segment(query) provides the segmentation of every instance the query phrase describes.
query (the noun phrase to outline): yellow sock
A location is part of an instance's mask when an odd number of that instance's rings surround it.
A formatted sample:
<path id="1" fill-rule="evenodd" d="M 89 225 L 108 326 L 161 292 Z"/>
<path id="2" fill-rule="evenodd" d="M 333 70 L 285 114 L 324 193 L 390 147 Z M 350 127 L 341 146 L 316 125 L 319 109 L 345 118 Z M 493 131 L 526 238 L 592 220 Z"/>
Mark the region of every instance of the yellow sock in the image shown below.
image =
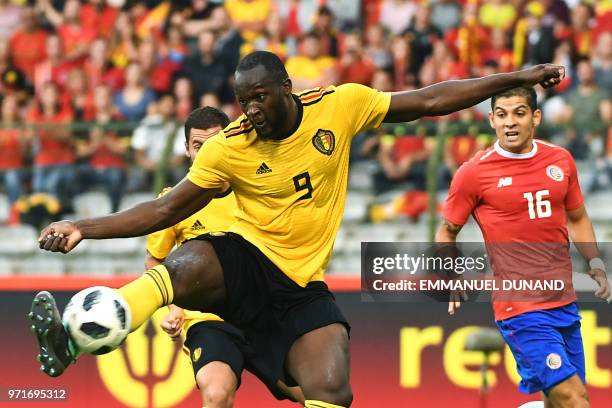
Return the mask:
<path id="1" fill-rule="evenodd" d="M 337 405 L 316 400 L 306 400 L 305 403 L 305 407 L 308 408 L 344 408 L 344 407 Z"/>
<path id="2" fill-rule="evenodd" d="M 173 302 L 173 290 L 168 271 L 164 265 L 157 265 L 133 281 L 117 290 L 120 295 L 124 298 L 130 307 L 131 315 L 131 326 L 130 331 L 134 331 L 150 318 L 156 310 Z"/>

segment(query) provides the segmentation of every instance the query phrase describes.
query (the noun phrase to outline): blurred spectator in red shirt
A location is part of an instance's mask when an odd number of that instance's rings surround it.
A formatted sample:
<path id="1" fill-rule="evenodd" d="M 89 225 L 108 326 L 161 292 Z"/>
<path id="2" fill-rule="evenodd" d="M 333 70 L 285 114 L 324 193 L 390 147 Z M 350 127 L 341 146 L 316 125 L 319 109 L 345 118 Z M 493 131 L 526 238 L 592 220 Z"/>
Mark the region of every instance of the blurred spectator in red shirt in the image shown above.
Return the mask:
<path id="1" fill-rule="evenodd" d="M 111 36 L 116 19 L 119 13 L 118 9 L 107 4 L 105 0 L 88 0 L 87 3 L 82 6 L 80 12 L 80 20 L 83 26 L 86 27 L 94 28 L 98 37 L 109 38 Z"/>
<path id="2" fill-rule="evenodd" d="M 28 140 L 22 127 L 22 122 L 19 117 L 19 105 L 18 98 L 13 95 L 5 95 L 1 100 L 0 133 L 0 183 L 3 184 L 5 190 L 11 203 L 15 202 L 23 193 L 23 186 L 22 182 L 24 162 L 24 157 L 29 146 Z"/>
<path id="3" fill-rule="evenodd" d="M 386 41 L 384 28 L 380 24 L 376 24 L 369 27 L 366 32 L 366 46 L 365 51 L 367 56 L 374 64 L 378 68 L 390 68 L 392 65 L 392 57 Z"/>
<path id="4" fill-rule="evenodd" d="M 416 77 L 410 69 L 412 65 L 412 50 L 409 42 L 405 37 L 397 36 L 392 41 L 391 48 L 391 52 L 393 64 L 394 82 L 394 89 L 397 90 L 413 89 L 416 84 Z"/>
<path id="5" fill-rule="evenodd" d="M 178 26 L 169 26 L 166 32 L 165 40 L 160 44 L 159 51 L 159 56 L 163 59 L 167 59 L 173 63 L 178 64 L 182 64 L 188 56 L 189 52 L 188 48 L 185 42 L 182 31 Z"/>
<path id="6" fill-rule="evenodd" d="M 27 119 L 29 124 L 34 125 L 33 129 L 29 130 L 35 139 L 35 153 L 32 186 L 34 192 L 42 192 L 51 194 L 57 197 L 68 198 L 75 183 L 73 165 L 75 157 L 72 136 L 69 125 L 73 118 L 72 113 L 68 108 L 63 108 L 60 99 L 60 94 L 57 85 L 52 82 L 47 82 L 41 90 L 39 100 L 28 113 Z"/>
<path id="7" fill-rule="evenodd" d="M 155 101 L 155 93 L 149 88 L 141 65 L 136 61 L 129 64 L 125 71 L 125 77 L 126 83 L 124 88 L 114 94 L 113 102 L 122 116 L 128 121 L 138 121 L 145 117 L 149 105 Z"/>
<path id="8" fill-rule="evenodd" d="M 464 6 L 461 25 L 456 29 L 452 30 L 445 35 L 445 40 L 459 63 L 463 64 L 466 70 L 472 70 L 471 74 L 476 75 L 478 68 L 482 64 L 481 50 L 488 47 L 488 39 L 489 35 L 487 31 L 478 21 L 478 13 L 477 4 L 473 3 L 469 3 Z"/>
<path id="9" fill-rule="evenodd" d="M 7 38 L 11 36 L 19 24 L 23 12 L 22 7 L 16 4 L 10 0 L 0 0 L 0 37 Z"/>
<path id="10" fill-rule="evenodd" d="M 34 87 L 37 94 L 41 92 L 46 83 L 52 82 L 61 87 L 63 87 L 71 70 L 77 66 L 72 62 L 66 60 L 61 39 L 57 34 L 50 34 L 47 38 L 45 47 L 46 55 L 46 59 L 35 66 L 34 73 Z"/>
<path id="11" fill-rule="evenodd" d="M 434 44 L 434 50 L 432 55 L 428 57 L 420 72 L 419 79 L 422 86 L 428 86 L 438 82 L 454 79 L 462 79 L 470 76 L 464 65 L 456 61 L 445 42 L 439 41 Z"/>
<path id="12" fill-rule="evenodd" d="M 148 84 L 152 90 L 159 94 L 170 91 L 173 75 L 181 68 L 181 62 L 177 62 L 167 57 L 162 57 L 158 54 L 156 42 L 151 38 L 141 42 L 138 47 L 138 60 L 142 68 L 143 73 L 148 80 Z"/>
<path id="13" fill-rule="evenodd" d="M 77 154 L 79 158 L 86 161 L 79 171 L 81 185 L 88 188 L 98 185 L 104 185 L 110 198 L 113 212 L 118 211 L 125 181 L 125 173 L 129 148 L 129 138 L 121 138 L 117 131 L 109 128 L 113 121 L 120 119 L 114 111 L 112 103 L 112 90 L 108 85 L 100 84 L 94 90 L 94 109 L 95 113 L 92 119 L 95 125 L 89 132 L 85 140 L 80 141 L 77 145 Z"/>
<path id="14" fill-rule="evenodd" d="M 77 67 L 69 73 L 64 92 L 61 97 L 62 104 L 72 110 L 74 121 L 81 121 L 91 116 L 92 104 L 92 95 L 89 93 L 88 80 L 83 69 Z M 83 133 L 80 131 L 76 131 L 75 136 L 79 136 Z"/>
<path id="15" fill-rule="evenodd" d="M 491 31 L 490 42 L 490 46 L 483 50 L 481 57 L 483 63 L 493 60 L 497 62 L 500 72 L 508 72 L 514 70 L 513 61 L 513 57 L 511 49 L 508 46 L 509 39 L 508 32 L 501 29 L 495 29 Z"/>
<path id="16" fill-rule="evenodd" d="M 48 21 L 56 28 L 58 34 L 62 40 L 64 48 L 64 56 L 67 60 L 82 63 L 88 52 L 88 48 L 96 37 L 96 28 L 89 26 L 85 26 L 81 21 L 81 6 L 79 0 L 65 0 L 63 14 L 55 10 L 50 0 L 41 0 L 40 4 Z"/>
<path id="17" fill-rule="evenodd" d="M 18 68 L 24 72 L 29 80 L 33 80 L 35 65 L 45 60 L 45 49 L 47 33 L 40 28 L 35 10 L 31 7 L 25 7 L 22 12 L 21 23 L 19 27 L 13 34 L 10 40 L 11 53 L 13 62 Z"/>
<path id="18" fill-rule="evenodd" d="M 593 33 L 591 25 L 591 21 L 593 16 L 593 12 L 590 6 L 580 2 L 571 12 L 572 39 L 577 55 L 581 57 L 588 57 L 590 53 L 591 49 L 594 45 Z"/>
<path id="19" fill-rule="evenodd" d="M 365 85 L 369 85 L 372 79 L 375 69 L 374 64 L 364 55 L 360 32 L 354 32 L 345 35 L 344 46 L 344 51 L 340 60 L 338 69 L 339 79 L 339 83 L 359 83 Z"/>
<path id="20" fill-rule="evenodd" d="M 137 42 L 138 40 L 134 28 L 134 22 L 129 12 L 121 12 L 116 19 L 114 33 L 109 44 L 111 52 L 110 56 L 110 60 L 115 67 L 125 69 L 130 61 L 137 59 Z"/>
<path id="21" fill-rule="evenodd" d="M 117 91 L 124 86 L 124 76 L 122 70 L 113 66 L 109 59 L 108 41 L 102 37 L 94 41 L 89 51 L 89 56 L 83 66 L 87 77 L 90 90 L 92 90 L 98 85 L 103 83 L 109 85 L 113 91 Z"/>

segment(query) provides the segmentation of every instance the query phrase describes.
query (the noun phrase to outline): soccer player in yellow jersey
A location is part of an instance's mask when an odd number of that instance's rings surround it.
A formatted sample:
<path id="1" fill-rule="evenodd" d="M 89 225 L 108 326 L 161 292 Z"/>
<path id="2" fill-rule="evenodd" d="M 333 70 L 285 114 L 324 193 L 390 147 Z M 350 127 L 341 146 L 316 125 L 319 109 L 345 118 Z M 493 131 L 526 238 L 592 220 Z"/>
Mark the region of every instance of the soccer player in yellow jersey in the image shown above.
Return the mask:
<path id="1" fill-rule="evenodd" d="M 245 56 L 237 67 L 234 84 L 237 97 L 244 115 L 207 141 L 196 157 L 187 177 L 164 196 L 110 216 L 73 222 L 64 221 L 51 224 L 40 233 L 39 244 L 44 250 L 68 252 L 84 238 L 93 239 L 138 236 L 171 226 L 202 208 L 229 182 L 237 198 L 236 221 L 227 233 L 203 235 L 184 244 L 171 254 L 165 262 L 119 290 L 130 307 L 133 327 L 137 327 L 161 306 L 172 303 L 193 310 L 211 310 L 242 329 L 256 354 L 250 364 L 274 394 L 272 383 L 281 377 L 288 385 L 298 384 L 304 392 L 306 407 L 345 407 L 351 404 L 353 396 L 349 381 L 349 326 L 323 280 L 323 271 L 329 259 L 344 207 L 347 184 L 349 148 L 353 135 L 386 122 L 406 122 L 425 116 L 444 115 L 476 104 L 502 91 L 524 85 L 552 86 L 559 83 L 563 75 L 562 66 L 540 65 L 521 71 L 459 81 L 449 81 L 412 91 L 385 93 L 358 84 L 347 84 L 293 94 L 292 84 L 280 59 L 270 52 L 258 51 Z M 46 304 L 54 304 L 49 292 L 42 292 L 33 300 L 32 317 L 41 316 L 41 333 L 37 333 L 45 372 L 61 373 L 71 361 L 73 346 L 61 324 L 58 309 L 48 311 L 39 305 L 44 297 Z"/>

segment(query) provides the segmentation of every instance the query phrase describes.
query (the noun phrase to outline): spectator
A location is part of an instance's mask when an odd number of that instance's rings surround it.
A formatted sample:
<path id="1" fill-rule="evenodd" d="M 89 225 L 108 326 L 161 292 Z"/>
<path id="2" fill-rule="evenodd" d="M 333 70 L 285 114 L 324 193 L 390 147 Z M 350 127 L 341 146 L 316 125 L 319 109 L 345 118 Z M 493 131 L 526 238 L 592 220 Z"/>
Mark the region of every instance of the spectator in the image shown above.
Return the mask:
<path id="1" fill-rule="evenodd" d="M 175 26 L 170 26 L 166 33 L 166 40 L 162 42 L 159 50 L 159 54 L 162 59 L 166 59 L 176 64 L 180 65 L 184 62 L 188 55 L 189 51 L 180 28 Z"/>
<path id="2" fill-rule="evenodd" d="M 371 81 L 375 70 L 375 66 L 370 60 L 365 57 L 363 50 L 363 46 L 360 34 L 356 32 L 345 35 L 344 45 L 345 49 L 339 63 L 338 73 L 339 73 L 339 83 L 359 83 L 365 85 L 369 85 Z"/>
<path id="3" fill-rule="evenodd" d="M 592 61 L 595 71 L 596 84 L 602 89 L 612 90 L 612 31 L 608 31 L 601 34 L 598 38 L 593 54 Z"/>
<path id="4" fill-rule="evenodd" d="M 179 121 L 184 122 L 187 118 L 189 114 L 194 108 L 194 103 L 193 86 L 189 78 L 185 77 L 179 77 L 174 81 L 173 91 L 176 102 L 176 116 Z"/>
<path id="5" fill-rule="evenodd" d="M 245 41 L 252 42 L 261 35 L 264 31 L 267 19 L 272 10 L 272 4 L 271 0 L 225 0 L 225 8 L 229 14 L 232 22 L 237 27 Z"/>
<path id="6" fill-rule="evenodd" d="M 206 93 L 201 95 L 199 107 L 200 106 L 208 106 L 213 107 L 219 109 L 221 108 L 221 103 L 218 98 L 216 94 L 212 93 Z"/>
<path id="7" fill-rule="evenodd" d="M 478 10 L 475 2 L 464 6 L 461 25 L 457 28 L 445 34 L 445 40 L 458 62 L 462 64 L 466 70 L 471 70 L 470 74 L 474 76 L 478 74 L 478 69 L 482 63 L 481 51 L 489 46 L 488 41 L 489 34 L 485 28 L 479 23 L 477 14 Z"/>
<path id="8" fill-rule="evenodd" d="M 513 45 L 514 49 L 514 66 L 519 68 L 526 65 L 532 65 L 552 62 L 553 54 L 555 47 L 555 41 L 552 27 L 543 25 L 544 8 L 540 3 L 533 1 L 526 6 L 526 17 L 518 21 L 515 28 L 514 41 Z"/>
<path id="9" fill-rule="evenodd" d="M 29 112 L 27 118 L 29 124 L 34 125 L 34 128 L 29 130 L 35 141 L 35 152 L 32 185 L 32 189 L 36 193 L 41 192 L 50 194 L 60 198 L 65 205 L 72 196 L 75 180 L 73 166 L 75 159 L 73 141 L 69 126 L 73 118 L 72 113 L 69 109 L 62 106 L 58 86 L 52 82 L 47 82 L 41 90 L 39 101 Z"/>
<path id="10" fill-rule="evenodd" d="M 225 8 L 219 7 L 212 11 L 211 19 L 217 28 L 215 31 L 216 35 L 215 48 L 215 53 L 226 66 L 228 71 L 233 74 L 238 64 L 240 57 L 240 50 L 244 44 L 244 40 L 239 31 L 237 30 Z"/>
<path id="11" fill-rule="evenodd" d="M 82 63 L 88 52 L 89 47 L 96 37 L 96 31 L 94 27 L 82 25 L 81 19 L 81 6 L 79 0 L 65 0 L 63 14 L 61 14 L 54 9 L 50 0 L 41 0 L 40 4 L 48 21 L 55 27 L 64 47 L 64 55 L 67 60 Z"/>
<path id="12" fill-rule="evenodd" d="M 413 184 L 414 189 L 421 191 L 426 191 L 426 173 L 427 161 L 433 149 L 431 138 L 426 138 L 424 127 L 419 127 L 415 134 L 407 135 L 404 125 L 398 125 L 391 129 L 392 133 L 385 134 L 380 140 L 378 158 L 380 169 L 374 176 L 374 187 L 377 194 L 390 190 L 402 183 L 409 182 Z"/>
<path id="13" fill-rule="evenodd" d="M 298 91 L 318 87 L 326 87 L 336 82 L 335 58 L 321 55 L 319 37 L 314 33 L 309 33 L 304 36 L 299 47 L 300 51 L 298 55 L 288 59 L 286 65 L 287 71 L 293 83 L 294 90 Z"/>
<path id="14" fill-rule="evenodd" d="M 317 11 L 312 31 L 317 34 L 319 38 L 321 54 L 337 58 L 339 54 L 338 38 L 334 24 L 334 16 L 330 8 L 321 5 Z"/>
<path id="15" fill-rule="evenodd" d="M 234 95 L 229 83 L 229 78 L 232 73 L 222 59 L 215 54 L 215 44 L 216 40 L 214 32 L 209 31 L 202 31 L 198 37 L 198 53 L 187 61 L 183 69 L 183 74 L 189 78 L 194 86 L 196 98 L 199 98 L 202 94 L 211 92 L 217 94 L 223 103 L 233 102 Z"/>
<path id="16" fill-rule="evenodd" d="M 0 37 L 9 38 L 17 28 L 21 20 L 23 11 L 22 7 L 16 4 L 10 0 L 0 0 Z"/>
<path id="17" fill-rule="evenodd" d="M 175 9 L 170 14 L 169 21 L 172 27 L 176 27 L 181 29 L 187 38 L 196 38 L 201 31 L 208 30 L 216 30 L 217 28 L 211 18 L 212 12 L 216 8 L 221 6 L 216 2 L 208 0 L 192 0 L 188 6 L 181 9 Z"/>
<path id="18" fill-rule="evenodd" d="M 410 47 L 410 66 L 409 70 L 412 75 L 416 77 L 420 71 L 423 64 L 428 56 L 432 53 L 434 43 L 443 37 L 440 31 L 432 25 L 430 17 L 432 12 L 429 7 L 425 5 L 420 5 L 416 12 L 413 24 L 403 33 L 408 39 Z"/>
<path id="19" fill-rule="evenodd" d="M 464 65 L 456 61 L 445 42 L 439 40 L 434 46 L 433 54 L 429 57 L 423 65 L 419 76 L 419 80 L 422 86 L 427 86 L 439 82 L 454 79 L 462 79 L 468 77 L 469 75 Z"/>
<path id="20" fill-rule="evenodd" d="M 580 57 L 589 57 L 590 52 L 594 44 L 593 32 L 590 23 L 593 16 L 593 12 L 589 5 L 584 3 L 580 3 L 572 9 L 571 14 L 572 37 L 574 48 L 579 58 Z"/>
<path id="21" fill-rule="evenodd" d="M 379 24 L 375 24 L 368 28 L 366 34 L 366 47 L 365 51 L 367 56 L 374 64 L 378 68 L 390 68 L 392 65 L 392 61 L 391 54 L 386 44 L 385 32 L 383 27 Z"/>
<path id="22" fill-rule="evenodd" d="M 184 135 L 174 117 L 175 105 L 174 97 L 170 94 L 164 94 L 156 104 L 152 114 L 148 115 L 135 130 L 132 139 L 131 146 L 134 151 L 135 160 L 138 167 L 132 173 L 130 183 L 133 189 L 142 189 L 153 184 L 153 193 L 158 194 L 164 186 L 173 185 L 183 178 L 185 170 L 180 166 L 184 161 Z"/>
<path id="23" fill-rule="evenodd" d="M 439 0 L 432 5 L 431 14 L 431 23 L 441 32 L 446 32 L 458 26 L 461 20 L 461 7 L 456 2 L 449 0 Z"/>
<path id="24" fill-rule="evenodd" d="M 107 39 L 111 37 L 115 22 L 119 13 L 118 9 L 110 5 L 104 0 L 89 0 L 80 8 L 80 20 L 84 27 L 88 27 L 93 28 L 96 32 L 97 37 L 101 37 Z"/>
<path id="25" fill-rule="evenodd" d="M 412 22 L 413 18 L 417 12 L 418 7 L 415 1 L 411 0 L 383 0 L 380 13 L 380 24 L 387 30 L 393 34 L 399 34 L 405 31 L 409 27 Z"/>
<path id="26" fill-rule="evenodd" d="M 8 197 L 10 204 L 14 203 L 23 193 L 23 179 L 24 159 L 29 143 L 23 131 L 21 121 L 19 117 L 19 111 L 18 98 L 14 95 L 6 95 L 2 98 L 1 105 L 0 130 L 0 181 L 3 185 Z"/>
<path id="27" fill-rule="evenodd" d="M 134 28 L 134 23 L 129 12 L 121 12 L 117 17 L 115 24 L 115 29 L 110 44 L 111 54 L 110 58 L 113 65 L 121 69 L 126 68 L 129 62 L 137 59 L 138 54 L 136 45 L 137 39 Z"/>
<path id="28" fill-rule="evenodd" d="M 92 98 L 88 90 L 87 78 L 84 72 L 81 68 L 76 68 L 70 72 L 66 84 L 65 91 L 61 97 L 63 105 L 68 107 L 72 111 L 74 121 L 82 121 L 87 116 L 92 116 L 87 111 L 92 110 Z M 75 136 L 79 137 L 82 133 L 79 131 L 75 132 Z"/>
<path id="29" fill-rule="evenodd" d="M 35 10 L 31 7 L 25 7 L 21 15 L 21 20 L 19 28 L 14 32 L 10 40 L 10 45 L 12 60 L 17 68 L 24 72 L 28 79 L 32 81 L 34 77 L 34 70 L 36 65 L 45 59 L 45 50 L 47 33 L 40 28 Z"/>
<path id="30" fill-rule="evenodd" d="M 391 52 L 393 64 L 394 80 L 394 90 L 400 90 L 413 89 L 416 84 L 416 76 L 411 72 L 412 62 L 412 50 L 410 44 L 406 38 L 401 36 L 398 36 L 393 39 L 391 47 Z"/>
<path id="31" fill-rule="evenodd" d="M 515 6 L 511 4 L 508 0 L 491 0 L 482 4 L 479 11 L 479 20 L 482 25 L 489 28 L 494 29 L 509 30 L 513 24 L 516 18 L 516 11 Z"/>
<path id="32" fill-rule="evenodd" d="M 495 61 L 499 68 L 499 72 L 508 72 L 514 70 L 512 50 L 508 46 L 508 33 L 500 29 L 494 29 L 491 31 L 490 46 L 484 49 L 481 56 L 482 62 L 486 64 L 487 61 Z"/>
<path id="33" fill-rule="evenodd" d="M 246 44 L 241 52 L 246 53 L 258 50 L 264 50 L 272 52 L 279 56 L 284 62 L 289 55 L 295 55 L 295 43 L 290 39 L 285 37 L 283 31 L 283 27 L 281 18 L 278 13 L 271 13 L 266 24 L 266 29 L 263 35 L 258 38 L 252 45 Z"/>
<path id="34" fill-rule="evenodd" d="M 114 111 L 112 103 L 112 90 L 108 85 L 100 84 L 94 90 L 94 113 L 92 118 L 94 126 L 89 131 L 86 139 L 77 144 L 77 154 L 79 159 L 87 161 L 81 168 L 79 174 L 81 179 L 79 183 L 87 188 L 97 185 L 104 186 L 110 198 L 113 212 L 118 212 L 124 184 L 126 176 L 127 156 L 129 149 L 129 139 L 120 137 L 116 130 L 112 130 L 113 121 L 120 119 Z"/>
<path id="35" fill-rule="evenodd" d="M 156 42 L 151 38 L 141 42 L 138 47 L 138 60 L 142 68 L 145 77 L 150 88 L 158 94 L 169 92 L 171 87 L 174 74 L 181 68 L 182 61 L 178 62 L 168 57 L 163 57 L 158 54 Z"/>
<path id="36" fill-rule="evenodd" d="M 138 62 L 132 62 L 127 67 L 125 71 L 125 79 L 126 83 L 124 88 L 116 93 L 113 100 L 114 104 L 118 109 L 122 116 L 128 121 L 138 121 L 144 118 L 147 111 L 147 107 L 155 100 L 155 94 L 145 83 L 141 66 Z"/>
<path id="37" fill-rule="evenodd" d="M 47 83 L 52 82 L 60 87 L 64 86 L 68 78 L 69 73 L 77 66 L 72 62 L 66 60 L 61 39 L 58 35 L 52 34 L 47 37 L 45 48 L 47 58 L 35 66 L 34 73 L 34 87 L 36 94 L 40 94 Z"/>
<path id="38" fill-rule="evenodd" d="M 87 77 L 90 90 L 92 90 L 101 84 L 106 84 L 110 86 L 113 91 L 117 91 L 125 85 L 124 75 L 122 70 L 113 66 L 109 59 L 108 41 L 103 38 L 97 38 L 91 46 L 89 56 L 85 62 L 83 67 Z"/>

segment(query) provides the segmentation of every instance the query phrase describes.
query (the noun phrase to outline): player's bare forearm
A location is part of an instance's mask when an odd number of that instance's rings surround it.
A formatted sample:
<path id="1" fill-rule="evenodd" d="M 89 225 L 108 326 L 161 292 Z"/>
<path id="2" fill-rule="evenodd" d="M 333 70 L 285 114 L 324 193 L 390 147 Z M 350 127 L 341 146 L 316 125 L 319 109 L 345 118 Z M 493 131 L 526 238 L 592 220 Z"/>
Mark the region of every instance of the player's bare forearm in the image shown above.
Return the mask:
<path id="1" fill-rule="evenodd" d="M 504 91 L 523 86 L 532 86 L 539 83 L 546 87 L 553 86 L 559 83 L 565 73 L 563 67 L 550 64 L 543 64 L 521 71 L 491 75 L 485 77 L 473 79 L 447 81 L 432 85 L 418 90 L 392 93 L 390 108 L 383 122 L 405 122 L 414 120 L 424 116 L 438 116 L 447 114 L 470 107 Z"/>
<path id="2" fill-rule="evenodd" d="M 463 225 L 454 224 L 445 219 L 438 229 L 435 236 L 435 241 L 439 243 L 449 243 L 456 242 L 457 237 Z"/>
<path id="3" fill-rule="evenodd" d="M 599 256 L 599 252 L 593 226 L 584 206 L 573 210 L 567 211 L 568 226 L 570 237 L 580 254 L 588 261 Z"/>
<path id="4" fill-rule="evenodd" d="M 216 193 L 217 189 L 202 189 L 185 178 L 167 194 L 154 200 L 139 204 L 127 210 L 104 217 L 82 220 L 77 222 L 76 226 L 81 233 L 83 238 L 88 239 L 123 238 L 141 236 L 169 227 L 188 217 L 207 205 Z"/>

